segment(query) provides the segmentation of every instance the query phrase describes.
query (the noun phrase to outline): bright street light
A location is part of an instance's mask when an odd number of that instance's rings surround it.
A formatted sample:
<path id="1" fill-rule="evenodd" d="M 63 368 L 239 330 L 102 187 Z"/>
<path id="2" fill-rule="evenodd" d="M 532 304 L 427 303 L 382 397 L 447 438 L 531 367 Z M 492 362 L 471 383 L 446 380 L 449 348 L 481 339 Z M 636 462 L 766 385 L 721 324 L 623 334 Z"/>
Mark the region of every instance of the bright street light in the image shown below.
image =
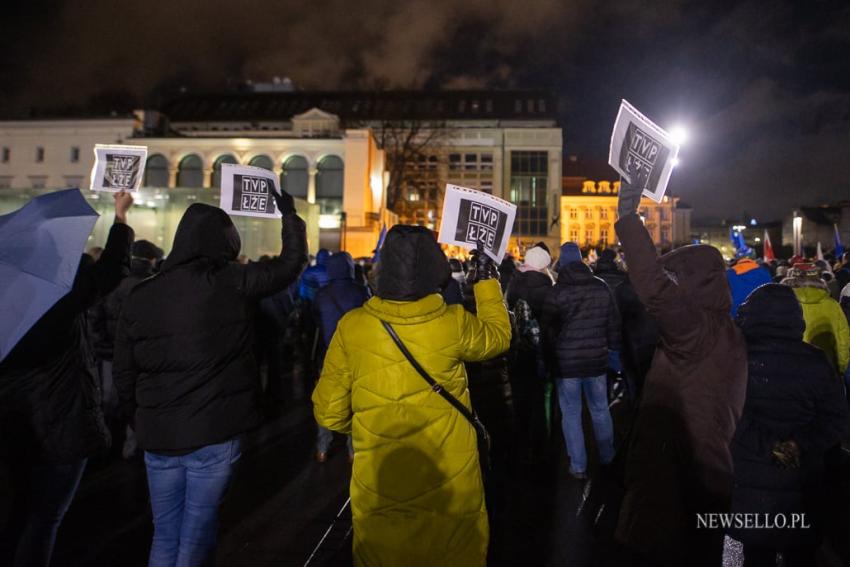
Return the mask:
<path id="1" fill-rule="evenodd" d="M 679 165 L 680 164 L 680 160 L 677 156 L 675 159 L 674 157 L 671 163 L 672 167 L 675 167 Z"/>
<path id="2" fill-rule="evenodd" d="M 680 146 L 685 144 L 689 138 L 689 132 L 684 126 L 680 125 L 675 125 L 670 129 L 669 133 L 671 138 L 674 143 Z"/>

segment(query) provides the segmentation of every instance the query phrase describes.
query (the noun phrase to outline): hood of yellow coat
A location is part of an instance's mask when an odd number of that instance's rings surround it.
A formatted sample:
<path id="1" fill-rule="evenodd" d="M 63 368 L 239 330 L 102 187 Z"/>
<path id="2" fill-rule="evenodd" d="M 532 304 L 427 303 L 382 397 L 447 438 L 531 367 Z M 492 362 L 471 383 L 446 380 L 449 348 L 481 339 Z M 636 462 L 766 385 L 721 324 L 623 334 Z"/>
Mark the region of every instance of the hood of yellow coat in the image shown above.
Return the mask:
<path id="1" fill-rule="evenodd" d="M 364 310 L 380 319 L 396 325 L 414 325 L 437 318 L 445 312 L 447 307 L 441 295 L 437 294 L 431 294 L 415 301 L 399 301 L 387 300 L 374 296 L 364 304 Z"/>
<path id="2" fill-rule="evenodd" d="M 794 287 L 794 291 L 799 301 L 804 304 L 815 304 L 824 301 L 830 297 L 829 292 L 825 289 L 818 287 Z"/>

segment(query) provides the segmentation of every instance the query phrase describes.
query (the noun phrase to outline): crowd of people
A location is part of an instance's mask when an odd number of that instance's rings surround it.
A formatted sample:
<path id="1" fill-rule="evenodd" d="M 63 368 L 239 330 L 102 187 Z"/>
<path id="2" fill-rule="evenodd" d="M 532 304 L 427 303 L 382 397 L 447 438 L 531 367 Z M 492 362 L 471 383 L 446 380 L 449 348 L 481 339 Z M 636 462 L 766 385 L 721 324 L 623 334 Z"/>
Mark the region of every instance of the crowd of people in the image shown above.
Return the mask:
<path id="1" fill-rule="evenodd" d="M 629 565 L 721 565 L 725 535 L 742 542 L 746 565 L 809 565 L 829 531 L 830 503 L 840 491 L 841 445 L 850 433 L 847 387 L 850 383 L 850 256 L 813 261 L 800 257 L 766 264 L 747 257 L 728 264 L 714 247 L 693 244 L 660 256 L 638 214 L 640 175 L 634 185 L 622 182 L 616 231 L 621 245 L 589 261 L 573 241 L 553 252 L 542 242 L 499 264 L 479 249 L 465 259 L 448 259 L 428 229 L 401 225 L 392 227 L 372 260 L 321 250 L 309 261 L 304 226 L 286 192 L 275 197 L 283 216 L 280 255 L 241 262 L 239 234 L 227 214 L 215 207 L 195 203 L 184 213 L 168 255 L 148 241 L 135 241 L 127 222 L 130 194 L 115 194 L 116 218 L 103 251 L 83 257 L 72 291 L 47 312 L 0 365 L 0 455 L 9 466 L 14 505 L 0 511 L 0 561 L 17 566 L 49 564 L 56 535 L 89 460 L 109 446 L 111 429 L 125 459 L 143 451 L 154 527 L 150 566 L 205 565 L 214 557 L 219 509 L 241 458 L 242 437 L 280 409 L 283 377 L 295 358 L 303 363 L 316 418 L 315 461 L 326 463 L 335 431 L 343 435 L 350 464 L 354 562 L 358 565 L 485 565 L 492 545 L 490 534 L 506 520 L 517 463 L 544 460 L 562 438 L 571 477 L 604 494 L 610 509 L 589 514 L 596 536 L 623 549 Z M 742 526 L 700 527 L 699 517 L 723 513 L 802 516 L 805 524 L 794 529 Z M 612 416 L 615 403 L 628 409 Z"/>

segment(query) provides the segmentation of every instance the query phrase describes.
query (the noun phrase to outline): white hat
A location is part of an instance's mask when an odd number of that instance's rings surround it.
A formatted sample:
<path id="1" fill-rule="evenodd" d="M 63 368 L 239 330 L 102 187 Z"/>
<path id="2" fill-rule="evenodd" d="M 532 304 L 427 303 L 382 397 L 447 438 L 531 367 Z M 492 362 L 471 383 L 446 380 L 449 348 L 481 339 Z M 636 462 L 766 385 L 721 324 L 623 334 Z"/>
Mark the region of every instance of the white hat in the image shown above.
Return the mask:
<path id="1" fill-rule="evenodd" d="M 533 247 L 526 252 L 524 262 L 524 266 L 537 271 L 541 271 L 547 268 L 551 263 L 551 256 L 542 247 Z"/>

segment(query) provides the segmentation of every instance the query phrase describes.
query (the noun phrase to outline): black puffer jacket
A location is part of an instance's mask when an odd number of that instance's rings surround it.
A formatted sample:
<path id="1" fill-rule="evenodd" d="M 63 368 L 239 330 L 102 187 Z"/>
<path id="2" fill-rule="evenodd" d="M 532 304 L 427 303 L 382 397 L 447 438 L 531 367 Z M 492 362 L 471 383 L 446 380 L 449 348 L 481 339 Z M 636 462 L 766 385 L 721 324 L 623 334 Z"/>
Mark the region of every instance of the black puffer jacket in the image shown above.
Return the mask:
<path id="1" fill-rule="evenodd" d="M 135 421 L 139 446 L 146 450 L 177 454 L 226 440 L 251 428 L 258 423 L 256 391 L 258 381 L 253 332 L 258 299 L 282 290 L 297 278 L 307 261 L 304 223 L 295 215 L 283 215 L 283 252 L 272 261 L 243 265 L 235 262 L 241 244 L 237 230 L 224 210 L 194 203 L 183 216 L 176 232 L 173 249 L 157 275 L 136 286 L 127 299 L 121 314 L 115 343 L 114 376 L 123 408 Z"/>
<path id="2" fill-rule="evenodd" d="M 620 285 L 628 281 L 628 277 L 626 273 L 619 269 L 613 260 L 600 258 L 598 261 L 594 270 L 594 275 L 604 281 L 609 287 L 613 291 Z"/>
<path id="3" fill-rule="evenodd" d="M 523 299 L 528 303 L 534 316 L 539 319 L 542 315 L 545 300 L 552 287 L 553 283 L 550 277 L 546 274 L 536 271 L 530 271 L 522 272 L 518 271 L 513 277 L 510 282 L 507 289 L 507 300 L 509 309 L 513 310 L 518 300 Z"/>
<path id="4" fill-rule="evenodd" d="M 745 406 L 731 446 L 734 465 L 733 512 L 784 514 L 806 513 L 809 521 L 817 528 L 814 505 L 823 495 L 818 492 L 823 485 L 824 452 L 839 443 L 850 422 L 841 384 L 835 380 L 830 362 L 821 350 L 803 342 L 804 322 L 801 308 L 791 288 L 776 284 L 767 284 L 755 290 L 738 310 L 737 321 L 747 340 L 748 362 L 748 382 Z M 730 531 L 741 542 L 776 550 L 817 543 L 817 529 L 743 529 Z M 795 440 L 801 449 L 801 467 L 794 469 L 781 468 L 772 458 L 771 450 L 775 442 Z"/>
<path id="5" fill-rule="evenodd" d="M 38 321 L 0 364 L 0 453 L 7 452 L 30 461 L 58 464 L 75 462 L 92 455 L 109 445 L 109 434 L 105 426 L 101 409 L 101 393 L 97 378 L 93 354 L 86 331 L 86 311 L 100 298 L 112 291 L 127 274 L 134 231 L 124 224 L 116 224 L 111 228 L 107 243 L 98 261 L 79 268 L 71 291 L 61 299 Z"/>
<path id="6" fill-rule="evenodd" d="M 608 350 L 619 350 L 621 346 L 620 317 L 613 297 L 606 283 L 595 277 L 587 266 L 581 262 L 573 262 L 559 269 L 557 282 L 545 299 L 542 326 L 547 347 L 554 350 L 559 378 L 573 378 L 592 377 L 605 374 L 608 364 Z"/>

